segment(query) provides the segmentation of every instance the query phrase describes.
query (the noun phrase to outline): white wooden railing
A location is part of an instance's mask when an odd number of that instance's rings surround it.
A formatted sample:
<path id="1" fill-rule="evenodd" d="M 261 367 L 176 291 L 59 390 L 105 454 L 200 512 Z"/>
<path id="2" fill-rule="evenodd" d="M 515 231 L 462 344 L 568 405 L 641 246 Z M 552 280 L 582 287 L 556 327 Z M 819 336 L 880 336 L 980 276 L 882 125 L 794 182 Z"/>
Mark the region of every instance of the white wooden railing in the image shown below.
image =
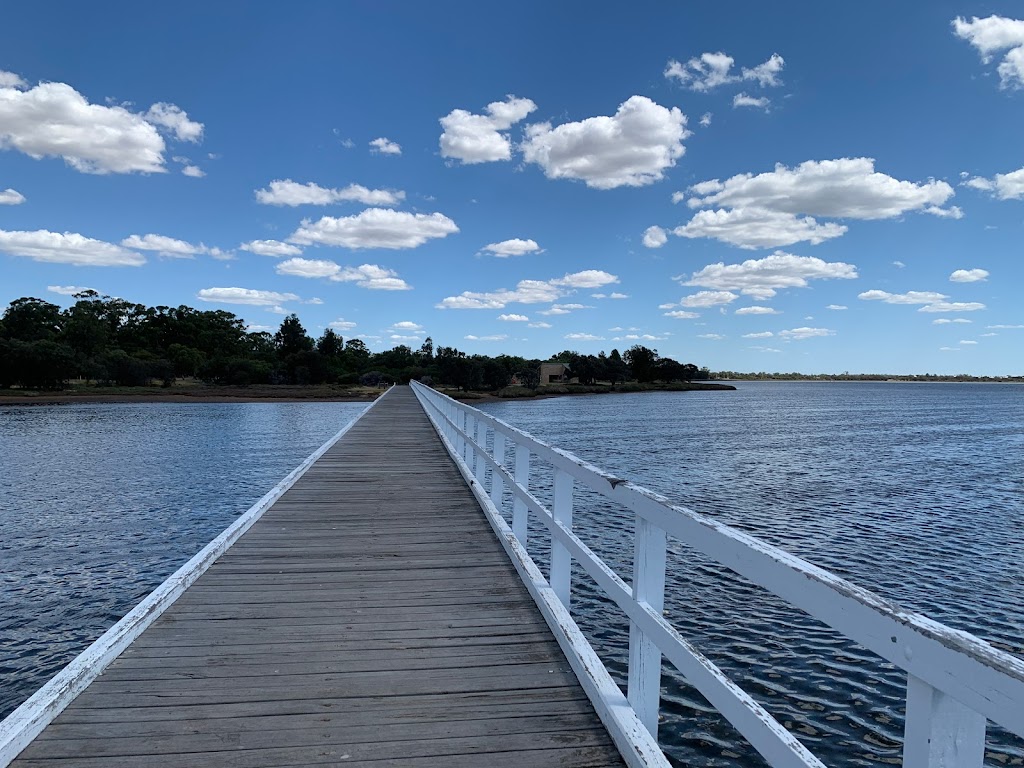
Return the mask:
<path id="1" fill-rule="evenodd" d="M 823 766 L 796 738 L 677 631 L 663 616 L 667 536 L 671 536 L 772 592 L 908 673 L 903 763 L 908 768 L 981 768 L 988 719 L 1024 737 L 1024 662 L 978 638 L 903 609 L 877 595 L 752 536 L 670 502 L 662 496 L 611 475 L 496 418 L 413 381 L 413 389 L 473 491 L 629 766 L 669 765 L 657 744 L 662 655 L 774 766 Z M 576 561 L 630 620 L 627 696 L 623 695 L 570 616 L 572 559 Z M 576 482 L 630 509 L 635 515 L 633 584 L 629 586 L 573 533 L 573 493 Z M 533 514 L 551 531 L 550 571 L 546 579 L 527 551 L 528 514 Z M 553 505 L 548 510 L 530 490 L 531 456 L 551 466 L 554 474 Z M 506 488 L 513 499 L 511 529 L 500 513 Z"/>

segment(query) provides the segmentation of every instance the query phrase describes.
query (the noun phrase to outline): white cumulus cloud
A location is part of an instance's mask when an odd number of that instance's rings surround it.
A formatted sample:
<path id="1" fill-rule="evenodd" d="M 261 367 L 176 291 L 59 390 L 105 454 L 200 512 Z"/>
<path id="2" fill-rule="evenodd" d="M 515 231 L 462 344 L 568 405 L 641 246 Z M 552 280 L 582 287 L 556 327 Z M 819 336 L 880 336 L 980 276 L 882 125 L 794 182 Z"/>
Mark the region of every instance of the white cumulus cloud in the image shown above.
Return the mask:
<path id="1" fill-rule="evenodd" d="M 274 240 L 255 240 L 239 245 L 239 249 L 259 255 L 273 257 L 296 256 L 302 254 L 302 249 L 290 244 Z"/>
<path id="2" fill-rule="evenodd" d="M 371 152 L 388 155 L 400 155 L 402 151 L 399 144 L 384 137 L 380 137 L 368 142 L 371 148 Z"/>
<path id="3" fill-rule="evenodd" d="M 435 306 L 444 309 L 503 309 L 509 303 L 552 303 L 579 288 L 596 288 L 619 282 L 618 276 L 599 270 L 585 270 L 580 272 L 568 274 L 562 277 L 544 281 L 536 280 L 521 280 L 514 289 L 501 289 L 490 292 L 478 292 L 466 291 L 457 296 L 446 297 Z M 546 311 L 554 315 L 570 311 L 562 308 L 562 312 Z"/>
<path id="4" fill-rule="evenodd" d="M 864 300 L 874 300 L 892 304 L 916 305 L 933 304 L 948 298 L 948 296 L 940 293 L 927 291 L 911 291 L 901 294 L 896 294 L 876 289 L 858 293 L 858 298 Z"/>
<path id="5" fill-rule="evenodd" d="M 290 242 L 305 245 L 339 246 L 354 249 L 382 248 L 395 250 L 415 248 L 432 239 L 442 238 L 460 231 L 454 221 L 440 213 L 425 214 L 396 211 L 392 209 L 370 208 L 356 215 L 341 218 L 324 217 L 315 222 L 304 220 L 298 230 L 289 238 Z"/>
<path id="6" fill-rule="evenodd" d="M 292 258 L 278 264 L 276 270 L 278 274 L 309 278 L 327 278 L 336 282 L 353 282 L 359 287 L 374 290 L 412 290 L 410 286 L 394 271 L 377 265 L 365 264 L 355 267 L 343 267 L 332 261 L 298 258 Z"/>
<path id="7" fill-rule="evenodd" d="M 760 174 L 739 174 L 723 181 L 715 179 L 699 183 L 689 188 L 694 194 L 687 204 L 692 208 L 722 207 L 731 208 L 758 208 L 785 213 L 838 218 L 848 218 L 869 220 L 892 218 L 908 212 L 944 204 L 954 193 L 952 187 L 944 181 L 931 180 L 921 183 L 906 181 L 875 171 L 873 159 L 862 157 L 820 161 L 807 161 L 793 168 L 778 164 L 773 171 Z"/>
<path id="8" fill-rule="evenodd" d="M 953 282 L 975 282 L 984 281 L 988 278 L 990 273 L 983 269 L 974 268 L 976 269 L 960 269 L 956 270 L 950 275 L 949 280 Z"/>
<path id="9" fill-rule="evenodd" d="M 954 34 L 974 46 L 985 64 L 990 63 L 994 55 L 1005 52 L 997 68 L 1000 79 L 1000 87 L 1006 89 L 1024 87 L 1024 20 L 1014 19 L 994 15 L 984 18 L 972 17 L 969 21 L 959 16 L 951 22 Z"/>
<path id="10" fill-rule="evenodd" d="M 226 304 L 236 304 L 267 307 L 274 307 L 287 302 L 300 300 L 297 295 L 290 293 L 283 293 L 272 291 L 234 287 L 215 287 L 200 290 L 197 294 L 197 298 L 203 301 Z"/>
<path id="11" fill-rule="evenodd" d="M 197 166 L 189 164 L 182 167 L 182 174 L 193 178 L 201 178 L 206 176 L 205 172 Z"/>
<path id="12" fill-rule="evenodd" d="M 951 302 L 939 301 L 922 307 L 917 311 L 921 312 L 936 313 L 957 312 L 978 311 L 986 308 L 985 304 L 977 302 Z"/>
<path id="13" fill-rule="evenodd" d="M 540 253 L 542 250 L 535 240 L 529 239 L 515 238 L 485 245 L 481 250 L 491 254 L 499 258 L 504 258 L 512 256 L 519 256 L 532 253 Z"/>
<path id="14" fill-rule="evenodd" d="M 564 336 L 564 339 L 576 341 L 604 341 L 605 337 L 587 333 L 569 333 Z"/>
<path id="15" fill-rule="evenodd" d="M 340 330 L 347 331 L 356 327 L 357 323 L 340 318 L 329 323 L 329 327 Z"/>
<path id="16" fill-rule="evenodd" d="M 66 286 L 55 285 L 47 286 L 47 291 L 61 295 L 70 296 L 87 291 L 95 290 L 87 287 L 70 285 Z"/>
<path id="17" fill-rule="evenodd" d="M 462 109 L 455 109 L 439 121 L 443 129 L 439 142 L 442 157 L 457 160 L 465 164 L 472 164 L 507 160 L 511 158 L 512 144 L 508 134 L 509 129 L 537 108 L 532 100 L 509 95 L 504 102 L 494 102 L 488 105 L 482 115 L 474 114 Z"/>
<path id="18" fill-rule="evenodd" d="M 681 300 L 680 305 L 684 307 L 696 308 L 701 307 L 705 308 L 715 306 L 727 304 L 739 298 L 738 295 L 729 291 L 708 291 L 704 290 L 685 297 Z"/>
<path id="19" fill-rule="evenodd" d="M 770 307 L 758 305 L 752 305 L 735 310 L 735 315 L 769 315 L 780 314 L 780 311 Z"/>
<path id="20" fill-rule="evenodd" d="M 268 205 L 296 207 L 302 205 L 327 205 L 340 202 L 359 202 L 370 206 L 395 205 L 405 199 L 405 192 L 398 190 L 372 190 L 362 185 L 352 184 L 340 189 L 322 187 L 312 182 L 301 184 L 290 179 L 272 181 L 266 189 L 256 190 L 255 195 L 259 203 Z"/>
<path id="21" fill-rule="evenodd" d="M 501 321 L 512 322 L 529 322 L 529 317 L 524 315 L 511 313 L 509 314 L 503 314 L 499 315 L 497 319 Z"/>
<path id="22" fill-rule="evenodd" d="M 24 203 L 26 199 L 22 194 L 12 188 L 8 188 L 0 192 L 0 205 L 18 205 Z"/>
<path id="23" fill-rule="evenodd" d="M 121 241 L 121 245 L 127 248 L 157 252 L 161 255 L 174 258 L 190 258 L 196 255 L 211 253 L 211 249 L 202 244 L 196 245 L 178 239 L 156 234 L 148 234 L 141 236 L 133 234 Z"/>
<path id="24" fill-rule="evenodd" d="M 152 105 L 142 117 L 149 123 L 163 129 L 172 134 L 180 141 L 185 141 L 196 143 L 202 140 L 204 128 L 203 124 L 189 119 L 186 112 L 173 104 L 160 102 Z"/>
<path id="25" fill-rule="evenodd" d="M 771 298 L 779 289 L 808 286 L 810 280 L 835 279 L 852 279 L 858 276 L 855 266 L 842 262 L 829 262 L 813 257 L 805 257 L 778 251 L 769 256 L 728 265 L 721 262 L 708 265 L 686 278 L 682 276 L 675 278 L 685 285 L 725 291 L 737 291 L 756 298 Z"/>
<path id="26" fill-rule="evenodd" d="M 165 172 L 164 159 L 165 142 L 155 126 L 146 120 L 145 116 L 134 113 L 123 107 L 92 104 L 71 86 L 63 83 L 41 83 L 30 89 L 8 76 L 0 84 L 0 149 L 15 149 L 37 160 L 46 157 L 61 157 L 69 166 L 83 173 L 99 174 L 140 172 L 145 173 Z"/>
<path id="27" fill-rule="evenodd" d="M 780 331 L 777 335 L 781 338 L 793 340 L 801 340 L 809 338 L 822 337 L 835 335 L 835 331 L 823 328 L 805 327 L 802 327 L 793 329 Z"/>
<path id="28" fill-rule="evenodd" d="M 668 238 L 665 230 L 658 226 L 650 226 L 644 231 L 643 238 L 643 245 L 648 248 L 659 248 L 666 244 Z"/>
<path id="29" fill-rule="evenodd" d="M 996 198 L 1000 200 L 1013 200 L 1024 199 L 1024 167 L 1015 171 L 1003 174 L 996 173 L 991 179 L 980 177 L 973 177 L 964 182 L 964 186 L 983 191 L 989 192 Z"/>
<path id="30" fill-rule="evenodd" d="M 952 319 L 946 318 L 938 318 L 934 320 L 933 319 L 932 324 L 938 325 L 953 324 L 969 324 L 973 322 L 969 319 L 963 318 L 956 318 Z"/>
<path id="31" fill-rule="evenodd" d="M 762 338 L 770 338 L 774 336 L 773 332 L 767 331 L 763 332 L 758 332 L 743 334 L 743 338 L 759 339 Z"/>
<path id="32" fill-rule="evenodd" d="M 681 310 L 672 310 L 674 311 L 665 312 L 664 316 L 676 319 L 691 319 L 698 318 L 700 315 L 694 312 Z"/>
<path id="33" fill-rule="evenodd" d="M 609 189 L 625 186 L 643 186 L 659 181 L 685 152 L 682 141 L 691 134 L 686 128 L 687 118 L 678 108 L 666 108 L 643 96 L 633 96 L 620 105 L 615 115 L 594 117 L 553 127 L 548 122 L 529 125 L 521 148 L 525 160 L 540 166 L 547 178 L 583 180 L 587 186 L 598 189 Z"/>
<path id="34" fill-rule="evenodd" d="M 746 249 L 766 248 L 792 245 L 802 241 L 816 244 L 844 235 L 848 227 L 831 222 L 820 223 L 810 216 L 800 217 L 794 214 L 753 207 L 697 211 L 687 224 L 674 229 L 673 234 L 688 238 L 710 238 Z"/>
<path id="35" fill-rule="evenodd" d="M 663 73 L 666 78 L 676 80 L 692 90 L 700 92 L 706 92 L 727 84 L 744 81 L 752 81 L 763 87 L 780 86 L 782 82 L 779 76 L 785 64 L 782 56 L 774 54 L 766 61 L 751 68 L 743 67 L 740 74 L 731 74 L 735 62 L 734 58 L 720 51 L 718 52 L 706 52 L 683 63 L 673 59 L 669 61 Z"/>
<path id="36" fill-rule="evenodd" d="M 56 233 L 45 230 L 27 231 L 10 231 L 0 230 L 0 251 L 16 256 L 26 257 L 39 262 L 60 263 L 81 266 L 139 266 L 146 262 L 142 255 L 115 244 L 86 237 L 77 233 Z"/>
<path id="37" fill-rule="evenodd" d="M 770 100 L 766 97 L 752 97 L 745 93 L 739 93 L 734 96 L 732 104 L 734 108 L 743 107 L 749 107 L 765 109 L 769 106 Z"/>

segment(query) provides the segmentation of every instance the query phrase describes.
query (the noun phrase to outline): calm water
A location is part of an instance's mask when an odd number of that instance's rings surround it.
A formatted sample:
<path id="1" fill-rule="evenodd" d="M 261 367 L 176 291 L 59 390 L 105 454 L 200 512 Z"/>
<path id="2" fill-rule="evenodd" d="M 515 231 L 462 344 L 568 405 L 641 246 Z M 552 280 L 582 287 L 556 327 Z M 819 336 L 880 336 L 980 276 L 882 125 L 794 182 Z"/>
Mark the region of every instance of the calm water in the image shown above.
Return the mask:
<path id="1" fill-rule="evenodd" d="M 484 409 L 597 464 L 702 512 L 721 518 L 902 603 L 1024 656 L 1024 387 L 1020 386 L 778 383 L 738 383 L 738 392 L 652 393 L 485 404 Z M 357 404 L 187 405 L 40 406 L 0 409 L 0 716 L 8 712 L 364 407 Z M 667 606 L 672 622 L 830 765 L 871 765 L 898 762 L 905 678 L 899 671 L 675 542 L 671 545 Z M 703 699 L 666 667 L 661 737 L 673 760 L 698 766 L 758 765 L 758 757 Z M 631 568 L 632 517 L 579 490 L 575 524 L 585 540 L 628 579 Z M 578 571 L 573 586 L 579 622 L 615 674 L 624 677 L 627 624 Z M 1024 764 L 1024 744 L 990 728 L 990 764 Z M 540 563 L 547 559 L 543 539 L 536 535 L 531 549 Z M 551 480 L 541 473 L 535 479 L 542 497 Z"/>
<path id="2" fill-rule="evenodd" d="M 0 408 L 0 698 L 0 720 L 53 675 L 363 409 L 365 403 L 286 404 L 209 404 L 73 405 Z"/>
<path id="3" fill-rule="evenodd" d="M 1024 387 L 1016 385 L 743 382 L 731 393 L 652 393 L 485 404 L 482 409 L 623 477 L 663 493 L 675 501 L 735 525 L 916 610 L 987 639 L 1007 651 L 1024 657 Z M 667 614 L 676 626 L 829 765 L 873 765 L 899 762 L 906 675 L 676 541 L 670 543 Z M 758 765 L 761 759 L 705 701 L 666 665 L 660 738 L 678 764 L 722 766 Z M 595 496 L 578 493 L 574 524 L 583 539 L 623 575 L 631 574 L 632 518 Z M 628 628 L 617 608 L 604 601 L 582 570 L 573 576 L 578 620 L 612 671 L 624 679 Z M 993 765 L 1024 764 L 1022 741 L 991 727 L 987 760 Z M 540 534 L 530 550 L 538 561 L 546 561 L 546 541 Z M 536 478 L 543 497 L 551 476 Z"/>

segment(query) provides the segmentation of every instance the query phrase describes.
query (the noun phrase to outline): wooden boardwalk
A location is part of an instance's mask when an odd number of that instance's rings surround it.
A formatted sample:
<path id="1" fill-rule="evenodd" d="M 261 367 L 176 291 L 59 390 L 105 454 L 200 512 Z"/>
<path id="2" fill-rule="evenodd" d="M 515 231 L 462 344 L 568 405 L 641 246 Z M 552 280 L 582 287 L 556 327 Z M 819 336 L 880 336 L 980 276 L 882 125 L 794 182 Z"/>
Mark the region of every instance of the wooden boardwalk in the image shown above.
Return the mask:
<path id="1" fill-rule="evenodd" d="M 146 766 L 212 768 L 330 765 L 473 767 L 620 766 L 622 760 L 473 497 L 408 387 L 396 387 L 346 434 L 12 763 L 16 768 Z"/>

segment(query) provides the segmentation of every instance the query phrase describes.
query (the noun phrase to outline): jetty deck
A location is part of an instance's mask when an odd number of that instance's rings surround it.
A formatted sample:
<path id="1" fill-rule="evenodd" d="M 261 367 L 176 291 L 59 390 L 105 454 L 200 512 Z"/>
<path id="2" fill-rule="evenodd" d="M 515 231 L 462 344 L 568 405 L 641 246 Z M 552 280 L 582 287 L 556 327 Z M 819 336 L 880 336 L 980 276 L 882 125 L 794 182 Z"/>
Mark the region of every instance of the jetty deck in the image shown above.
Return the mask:
<path id="1" fill-rule="evenodd" d="M 476 767 L 617 766 L 623 762 L 534 602 L 409 387 L 395 387 L 308 470 L 267 512 L 28 746 L 12 764 L 18 768 L 172 766 L 184 768 L 331 765 Z"/>

